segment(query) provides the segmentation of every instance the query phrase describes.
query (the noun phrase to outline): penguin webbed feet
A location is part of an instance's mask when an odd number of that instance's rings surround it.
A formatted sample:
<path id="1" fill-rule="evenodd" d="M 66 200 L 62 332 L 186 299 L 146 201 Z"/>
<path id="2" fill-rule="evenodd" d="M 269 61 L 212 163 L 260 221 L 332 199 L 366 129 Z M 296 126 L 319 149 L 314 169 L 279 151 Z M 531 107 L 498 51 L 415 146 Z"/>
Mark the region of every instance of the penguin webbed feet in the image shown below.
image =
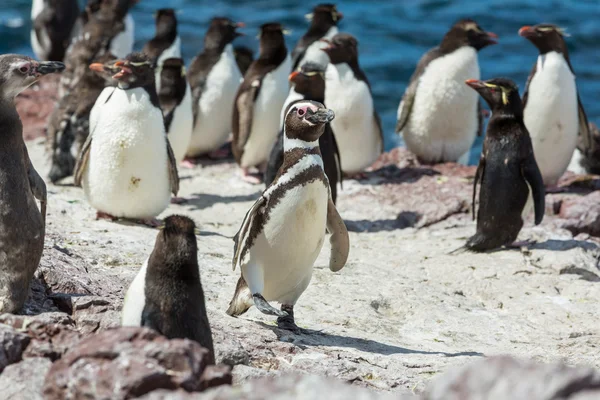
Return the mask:
<path id="1" fill-rule="evenodd" d="M 287 312 L 282 310 L 278 310 L 269 304 L 261 294 L 257 293 L 253 295 L 254 303 L 258 310 L 265 314 L 280 317 L 284 317 L 289 316 Z"/>
<path id="2" fill-rule="evenodd" d="M 293 305 L 287 305 L 283 304 L 281 307 L 281 311 L 286 313 L 286 316 L 278 317 L 277 322 L 278 328 L 283 330 L 287 330 L 291 331 L 295 333 L 303 333 L 303 330 L 296 325 L 295 322 L 293 309 Z"/>

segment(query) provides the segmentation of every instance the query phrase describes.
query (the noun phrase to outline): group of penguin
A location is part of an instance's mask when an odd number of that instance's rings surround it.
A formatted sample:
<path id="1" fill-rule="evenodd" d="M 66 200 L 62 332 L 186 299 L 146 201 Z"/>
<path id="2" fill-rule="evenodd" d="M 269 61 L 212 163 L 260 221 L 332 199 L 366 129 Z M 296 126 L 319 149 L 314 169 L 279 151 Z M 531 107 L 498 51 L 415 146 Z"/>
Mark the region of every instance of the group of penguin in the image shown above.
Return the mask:
<path id="1" fill-rule="evenodd" d="M 242 271 L 227 313 L 236 317 L 255 305 L 262 313 L 276 316 L 279 328 L 300 331 L 294 320 L 294 306 L 310 282 L 314 263 L 329 232 L 331 247 L 329 267 L 335 273 L 346 265 L 350 247 L 347 229 L 335 206 L 337 183 L 346 175 L 358 174 L 370 166 L 383 150 L 383 135 L 367 78 L 358 63 L 358 41 L 336 27 L 343 16 L 333 4 L 318 4 L 310 15 L 311 25 L 290 56 L 285 45 L 283 25 L 271 22 L 261 26 L 259 58 L 231 45 L 244 25 L 225 18 L 213 18 L 205 37 L 204 48 L 186 71 L 181 54 L 175 11 L 166 8 L 156 13 L 156 36 L 145 45 L 142 53 L 133 53 L 133 21 L 128 12 L 137 0 L 90 0 L 80 15 L 75 1 L 33 0 L 32 45 L 40 58 L 63 58 L 65 62 L 37 61 L 21 55 L 0 55 L 1 123 L 7 134 L 2 137 L 0 172 L 1 179 L 0 200 L 8 211 L 0 214 L 0 251 L 8 254 L 0 269 L 0 312 L 15 312 L 23 306 L 42 252 L 45 227 L 46 187 L 29 160 L 13 98 L 46 73 L 62 72 L 57 105 L 47 127 L 52 164 L 50 179 L 54 182 L 72 174 L 99 217 L 140 219 L 149 222 L 166 208 L 179 189 L 178 165 L 185 159 L 210 154 L 218 157 L 232 132 L 231 150 L 246 179 L 252 180 L 251 167 L 265 173 L 266 189 L 248 211 L 234 240 L 232 267 Z M 540 50 L 522 101 L 515 83 L 505 77 L 481 81 L 477 52 L 498 39 L 468 18 L 454 24 L 437 47 L 426 53 L 418 64 L 399 107 L 397 128 L 408 148 L 426 163 L 457 161 L 467 154 L 477 134 L 481 135 L 484 115 L 478 97 L 482 96 L 492 112 L 473 186 L 473 206 L 480 185 L 476 235 L 468 240 L 465 249 L 483 251 L 513 244 L 521 228 L 528 198 L 532 197 L 537 225 L 544 216 L 545 185 L 552 187 L 568 166 L 576 147 L 584 160 L 593 147 L 585 113 L 580 103 L 562 29 L 546 23 L 518 31 Z M 122 325 L 150 326 L 170 338 L 188 337 L 214 350 L 198 268 L 195 223 L 187 217 L 175 215 L 165 218 L 153 250 L 129 288 L 123 309 Z M 279 310 L 270 305 L 271 300 L 282 304 Z"/>

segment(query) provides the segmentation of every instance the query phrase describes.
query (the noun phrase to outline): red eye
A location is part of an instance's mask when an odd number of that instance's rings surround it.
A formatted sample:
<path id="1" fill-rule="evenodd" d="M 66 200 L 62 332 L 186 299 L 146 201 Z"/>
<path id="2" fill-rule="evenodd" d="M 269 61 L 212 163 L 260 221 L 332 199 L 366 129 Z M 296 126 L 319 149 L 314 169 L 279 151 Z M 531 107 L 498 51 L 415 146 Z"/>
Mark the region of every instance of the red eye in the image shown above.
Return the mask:
<path id="1" fill-rule="evenodd" d="M 298 115 L 301 116 L 303 116 L 305 114 L 305 110 L 303 109 L 299 109 L 298 111 Z"/>

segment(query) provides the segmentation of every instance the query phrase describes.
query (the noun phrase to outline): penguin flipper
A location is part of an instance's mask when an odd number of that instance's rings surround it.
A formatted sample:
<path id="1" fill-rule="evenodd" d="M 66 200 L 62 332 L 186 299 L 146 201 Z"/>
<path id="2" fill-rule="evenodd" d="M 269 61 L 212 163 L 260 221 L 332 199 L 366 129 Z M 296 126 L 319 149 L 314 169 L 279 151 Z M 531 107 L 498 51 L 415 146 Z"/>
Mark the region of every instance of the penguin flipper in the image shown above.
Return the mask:
<path id="1" fill-rule="evenodd" d="M 74 186 L 81 186 L 83 174 L 88 165 L 93 135 L 91 131 L 83 145 L 76 163 L 74 173 Z"/>
<path id="2" fill-rule="evenodd" d="M 423 55 L 410 79 L 408 86 L 402 98 L 398 112 L 398 118 L 395 130 L 398 135 L 403 130 L 408 121 L 414 102 L 420 79 L 429 63 L 443 55 L 437 46 Z"/>
<path id="3" fill-rule="evenodd" d="M 263 195 L 256 201 L 247 213 L 238 232 L 235 237 L 234 254 L 232 261 L 233 270 L 244 261 L 249 249 L 251 243 L 249 243 L 251 233 L 253 229 L 255 222 L 259 216 L 262 217 L 262 206 L 266 204 L 266 199 Z"/>
<path id="4" fill-rule="evenodd" d="M 380 153 L 383 153 L 384 151 L 385 146 L 384 141 L 384 133 L 383 131 L 381 119 L 379 115 L 375 109 L 374 108 L 373 115 L 376 130 L 381 140 Z"/>
<path id="5" fill-rule="evenodd" d="M 254 103 L 259 93 L 262 78 L 258 78 L 249 83 L 245 81 L 240 88 L 235 103 L 232 130 L 233 135 L 232 150 L 237 162 L 240 163 L 245 145 L 249 138 L 252 126 L 254 110 Z"/>
<path id="6" fill-rule="evenodd" d="M 266 187 L 268 188 L 275 179 L 283 163 L 283 156 L 284 152 L 283 145 L 284 140 L 283 135 L 283 130 L 280 130 L 278 135 L 277 140 L 271 151 L 265 172 L 264 177 L 265 188 Z"/>
<path id="7" fill-rule="evenodd" d="M 541 223 L 543 219 L 545 210 L 545 188 L 542 176 L 538 166 L 534 157 L 533 151 L 530 144 L 531 150 L 525 159 L 523 160 L 521 165 L 522 173 L 525 179 L 529 184 L 531 188 L 534 201 L 535 217 L 535 224 L 537 225 Z"/>
<path id="8" fill-rule="evenodd" d="M 578 102 L 579 138 L 578 143 L 578 147 L 581 152 L 585 155 L 590 154 L 594 151 L 594 147 L 595 143 L 593 140 L 592 136 L 588 122 L 587 116 L 580 99 L 579 94 L 577 96 Z"/>
<path id="9" fill-rule="evenodd" d="M 27 147 L 23 144 L 24 152 L 24 156 L 27 167 L 27 171 L 30 188 L 35 198 L 40 201 L 40 210 L 45 227 L 46 216 L 47 194 L 46 184 L 35 169 L 28 155 Z"/>
<path id="10" fill-rule="evenodd" d="M 528 77 L 523 95 L 522 99 L 523 111 L 525 108 L 527 103 L 528 97 L 528 92 L 531 81 L 537 71 L 537 61 L 533 66 Z"/>
<path id="11" fill-rule="evenodd" d="M 479 162 L 474 179 L 473 185 L 472 204 L 472 216 L 474 221 L 476 217 L 476 199 L 477 185 L 480 179 L 483 184 L 483 177 L 485 169 L 486 160 L 484 154 L 486 152 L 482 151 Z"/>
<path id="12" fill-rule="evenodd" d="M 171 146 L 168 139 L 166 141 L 167 148 L 168 162 L 168 172 L 171 190 L 174 196 L 177 196 L 179 189 L 179 178 L 177 168 L 177 163 Z"/>
<path id="13" fill-rule="evenodd" d="M 335 133 L 334 135 L 332 128 L 331 131 L 331 137 L 334 150 L 334 156 L 336 161 L 337 175 L 339 184 L 340 182 L 340 186 L 343 190 L 343 174 L 341 157 L 337 141 L 335 138 Z M 331 126 L 330 123 L 329 126 Z"/>
<path id="14" fill-rule="evenodd" d="M 329 267 L 332 272 L 337 272 L 343 268 L 347 261 L 349 253 L 349 237 L 347 229 L 343 220 L 339 214 L 330 196 L 328 200 L 327 213 L 327 229 L 331 234 L 330 242 L 331 244 L 331 251 Z"/>

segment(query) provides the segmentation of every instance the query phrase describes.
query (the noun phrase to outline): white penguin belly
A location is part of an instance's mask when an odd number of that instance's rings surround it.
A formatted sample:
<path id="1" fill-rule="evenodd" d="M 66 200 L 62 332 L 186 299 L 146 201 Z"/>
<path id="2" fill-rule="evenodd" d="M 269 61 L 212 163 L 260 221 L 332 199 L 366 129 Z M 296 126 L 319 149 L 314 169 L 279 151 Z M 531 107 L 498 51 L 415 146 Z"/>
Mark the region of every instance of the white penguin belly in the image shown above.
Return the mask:
<path id="1" fill-rule="evenodd" d="M 134 20 L 131 14 L 127 14 L 124 21 L 125 25 L 125 30 L 114 37 L 111 42 L 110 47 L 110 52 L 118 58 L 124 58 L 132 52 L 134 43 L 134 33 L 135 25 Z"/>
<path id="2" fill-rule="evenodd" d="M 298 65 L 299 68 L 304 64 L 308 62 L 312 62 L 325 67 L 329 64 L 329 58 L 327 54 L 322 50 L 329 46 L 325 43 L 318 40 L 310 45 L 305 52 L 301 60 Z M 334 26 L 335 27 L 331 27 L 323 37 L 323 39 L 332 39 L 338 32 L 338 28 Z"/>
<path id="3" fill-rule="evenodd" d="M 278 301 L 285 304 L 294 304 L 308 285 L 311 277 L 314 263 L 322 248 L 324 240 L 326 224 L 328 193 L 327 187 L 319 180 L 306 185 L 290 189 L 281 200 L 271 211 L 269 219 L 263 231 L 257 238 L 255 243 L 250 252 L 250 263 L 262 267 L 264 278 L 264 285 L 263 296 L 270 301 Z"/>
<path id="4" fill-rule="evenodd" d="M 168 160 L 163 118 L 161 110 L 150 102 L 148 94 L 144 89 L 139 88 L 125 91 L 120 89 L 115 90 L 108 101 L 95 113 L 99 119 L 91 133 L 93 137 L 88 164 L 84 172 L 82 182 L 86 197 L 92 206 L 98 210 L 117 217 L 138 218 L 151 218 L 156 216 L 168 206 L 170 198 L 170 184 L 168 172 Z"/>
<path id="5" fill-rule="evenodd" d="M 175 109 L 169 130 L 168 137 L 177 163 L 181 162 L 184 158 L 191 138 L 193 126 L 192 101 L 191 90 L 188 84 L 187 86 L 185 95 L 181 103 Z"/>
<path id="6" fill-rule="evenodd" d="M 225 144 L 231 132 L 231 125 L 234 102 L 242 77 L 236 62 L 232 45 L 228 43 L 218 62 L 214 65 L 207 78 L 206 85 L 198 104 L 199 108 L 196 122 L 190 142 L 187 154 L 191 156 L 196 156 L 216 150 Z"/>
<path id="7" fill-rule="evenodd" d="M 420 79 L 409 119 L 402 132 L 407 148 L 426 162 L 437 162 L 456 161 L 462 156 L 469 151 L 474 141 L 479 127 L 477 111 L 478 93 L 465 84 L 466 79 L 481 79 L 476 50 L 468 45 L 449 54 L 432 61 L 427 67 Z"/>
<path id="8" fill-rule="evenodd" d="M 574 76 L 562 55 L 555 52 L 551 52 L 538 58 L 537 70 L 529 85 L 527 104 L 524 110 L 524 122 L 531 136 L 534 154 L 545 184 L 554 186 L 566 170 L 572 157 L 577 144 L 578 132 L 578 109 L 577 90 Z"/>
<path id="9" fill-rule="evenodd" d="M 334 133 L 340 153 L 344 173 L 357 173 L 370 166 L 378 157 L 381 152 L 382 140 L 375 121 L 373 99 L 366 83 L 355 78 L 353 72 L 347 64 L 330 65 L 326 69 L 326 81 L 325 102 L 329 108 L 335 112 L 335 118 L 331 123 L 331 127 Z"/>
<path id="10" fill-rule="evenodd" d="M 291 60 L 288 54 L 282 64 L 263 78 L 259 94 L 255 101 L 251 131 L 248 139 L 244 147 L 244 151 L 241 160 L 241 166 L 246 168 L 260 165 L 268 160 L 271 149 L 275 142 L 279 131 L 280 113 L 288 92 L 288 77 L 291 66 Z"/>
<path id="11" fill-rule="evenodd" d="M 142 266 L 132 282 L 126 293 L 122 309 L 121 326 L 141 326 L 141 320 L 143 311 L 145 304 L 145 280 L 148 263 L 148 258 Z"/>

